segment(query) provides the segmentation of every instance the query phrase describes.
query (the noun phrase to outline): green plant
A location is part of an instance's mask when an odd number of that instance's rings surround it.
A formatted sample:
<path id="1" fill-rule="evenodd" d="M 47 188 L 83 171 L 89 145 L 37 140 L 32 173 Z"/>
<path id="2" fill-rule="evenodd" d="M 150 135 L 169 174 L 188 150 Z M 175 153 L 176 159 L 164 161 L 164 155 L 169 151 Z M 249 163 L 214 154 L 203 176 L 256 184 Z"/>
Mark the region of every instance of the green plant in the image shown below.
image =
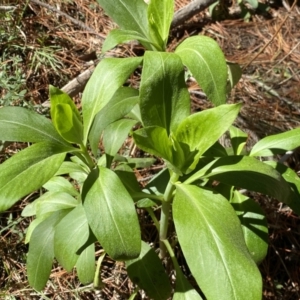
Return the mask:
<path id="1" fill-rule="evenodd" d="M 25 75 L 22 71 L 19 66 L 22 60 L 19 55 L 10 56 L 5 53 L 0 59 L 0 86 L 2 87 L 2 91 L 0 95 L 0 105 L 5 106 L 10 104 L 14 104 L 16 101 L 20 102 L 24 101 L 24 98 L 27 91 L 26 88 L 26 80 Z"/>
<path id="2" fill-rule="evenodd" d="M 75 266 L 81 283 L 93 282 L 96 287 L 103 286 L 98 276 L 103 255 L 95 268 L 95 242 L 99 241 L 106 253 L 113 259 L 125 261 L 129 277 L 153 299 L 166 299 L 171 296 L 172 287 L 161 260 L 167 256 L 171 257 L 176 275 L 173 299 L 202 299 L 184 275 L 174 253 L 180 247 L 193 276 L 207 299 L 260 299 L 262 294 L 262 281 L 257 265 L 265 257 L 267 250 L 267 224 L 261 208 L 251 199 L 242 193 L 241 188 L 269 195 L 290 206 L 296 213 L 300 213 L 300 179 L 291 169 L 279 163 L 259 160 L 254 157 L 270 156 L 298 147 L 299 129 L 266 138 L 257 143 L 249 154 L 244 148 L 247 138 L 246 134 L 232 125 L 240 110 L 241 104 L 225 105 L 227 85 L 227 66 L 222 52 L 214 40 L 204 36 L 196 36 L 187 39 L 176 48 L 175 53 L 165 52 L 173 8 L 173 1 L 152 0 L 148 6 L 141 0 L 97 1 L 122 29 L 112 31 L 104 45 L 104 51 L 120 43 L 136 38 L 148 49 L 143 57 L 102 59 L 82 94 L 82 116 L 69 96 L 55 87 L 50 87 L 51 114 L 52 122 L 44 117 L 26 109 L 17 107 L 0 108 L 0 140 L 34 143 L 10 158 L 0 166 L 0 211 L 6 210 L 24 196 L 42 187 L 43 194 L 24 209 L 23 216 L 37 216 L 27 230 L 26 240 L 29 244 L 27 267 L 29 282 L 37 290 L 43 289 L 49 276 L 54 256 L 68 272 Z M 134 158 L 117 154 L 134 125 L 139 128 L 132 133 L 136 145 L 146 152 L 164 160 L 167 165 L 142 190 L 134 174 L 134 168 L 151 165 L 154 159 Z M 216 108 L 191 114 L 189 94 L 185 82 L 185 66 L 192 73 Z M 148 211 L 159 234 L 159 257 L 147 242 L 142 240 L 136 207 Z M 139 90 L 124 86 L 127 79 L 137 67 L 143 65 Z M 219 143 L 219 138 L 227 132 L 230 136 L 232 147 L 227 149 Z M 98 148 L 101 134 L 105 153 L 100 154 Z M 160 220 L 153 212 L 160 207 Z M 175 224 L 175 232 L 170 232 L 170 223 Z M 170 235 L 177 237 L 170 242 Z M 235 82 L 232 75 L 231 86 Z"/>
<path id="3" fill-rule="evenodd" d="M 238 0 L 237 3 L 240 9 L 240 15 L 245 21 L 249 21 L 254 11 L 259 13 L 266 14 L 270 8 L 268 4 L 259 2 L 258 0 Z M 209 12 L 211 16 L 214 20 L 218 20 L 225 19 L 229 17 L 229 7 L 228 1 L 223 0 L 219 0 L 214 3 L 215 4 L 210 5 L 209 10 Z"/>

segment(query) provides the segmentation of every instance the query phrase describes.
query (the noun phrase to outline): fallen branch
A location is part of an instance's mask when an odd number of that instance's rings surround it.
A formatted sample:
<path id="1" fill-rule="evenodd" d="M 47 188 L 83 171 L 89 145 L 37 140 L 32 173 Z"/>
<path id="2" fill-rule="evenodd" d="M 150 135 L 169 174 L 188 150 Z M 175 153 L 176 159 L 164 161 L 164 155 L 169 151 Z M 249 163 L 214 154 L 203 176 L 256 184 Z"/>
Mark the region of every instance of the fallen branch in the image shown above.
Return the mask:
<path id="1" fill-rule="evenodd" d="M 6 11 L 4 12 L 11 11 L 12 11 L 16 9 L 18 7 L 16 6 L 2 6 L 1 4 L 0 9 L 0 11 Z"/>
<path id="2" fill-rule="evenodd" d="M 204 10 L 212 4 L 216 2 L 216 0 L 194 0 L 189 4 L 180 9 L 175 13 L 171 26 L 173 28 L 180 25 L 198 13 Z"/>

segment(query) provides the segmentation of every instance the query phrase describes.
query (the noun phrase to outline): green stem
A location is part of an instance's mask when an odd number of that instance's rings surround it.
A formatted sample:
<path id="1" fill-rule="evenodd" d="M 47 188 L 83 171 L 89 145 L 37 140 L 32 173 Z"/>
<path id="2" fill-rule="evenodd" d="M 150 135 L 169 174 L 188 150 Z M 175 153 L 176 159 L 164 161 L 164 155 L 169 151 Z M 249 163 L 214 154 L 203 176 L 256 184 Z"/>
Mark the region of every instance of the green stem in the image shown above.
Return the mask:
<path id="1" fill-rule="evenodd" d="M 149 214 L 153 221 L 155 225 L 157 230 L 158 230 L 159 233 L 160 229 L 160 225 L 159 222 L 156 217 L 152 208 L 150 207 L 148 208 L 146 208 L 146 210 Z"/>
<path id="2" fill-rule="evenodd" d="M 169 224 L 169 218 L 172 200 L 173 198 L 173 191 L 175 190 L 175 186 L 174 183 L 178 180 L 179 176 L 178 174 L 174 173 L 173 173 L 170 179 L 164 194 L 164 200 L 162 203 L 161 211 L 160 228 L 160 235 L 159 233 L 160 239 L 160 257 L 163 258 L 166 256 L 166 249 L 165 245 L 162 241 L 166 239 L 167 239 L 168 228 Z"/>
<path id="3" fill-rule="evenodd" d="M 82 144 L 80 146 L 81 153 L 83 156 L 84 157 L 84 161 L 88 166 L 91 170 L 93 169 L 95 165 L 91 157 L 88 152 L 86 147 Z"/>
<path id="4" fill-rule="evenodd" d="M 102 282 L 100 273 L 101 267 L 102 262 L 106 254 L 105 251 L 98 259 L 97 263 L 96 270 L 94 278 L 94 280 L 93 284 L 95 289 L 100 289 L 104 288 L 104 283 Z"/>
<path id="5" fill-rule="evenodd" d="M 172 261 L 174 267 L 177 273 L 178 271 L 179 273 L 180 268 L 174 253 L 172 247 L 169 242 L 168 240 L 162 240 L 162 241 L 164 244 L 167 250 L 168 251 Z"/>

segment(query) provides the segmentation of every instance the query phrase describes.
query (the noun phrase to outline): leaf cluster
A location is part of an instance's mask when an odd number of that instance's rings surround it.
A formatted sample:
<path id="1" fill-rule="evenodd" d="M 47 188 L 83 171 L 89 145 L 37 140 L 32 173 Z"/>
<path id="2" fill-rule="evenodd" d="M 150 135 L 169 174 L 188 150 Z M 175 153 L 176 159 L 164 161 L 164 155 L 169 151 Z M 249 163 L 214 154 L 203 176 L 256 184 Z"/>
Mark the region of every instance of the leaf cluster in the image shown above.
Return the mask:
<path id="1" fill-rule="evenodd" d="M 69 272 L 75 267 L 81 283 L 94 282 L 95 288 L 100 288 L 99 271 L 104 256 L 108 255 L 113 259 L 125 262 L 129 277 L 153 299 L 168 299 L 173 291 L 173 299 L 202 299 L 184 276 L 173 251 L 178 243 L 194 278 L 207 299 L 261 299 L 262 281 L 257 265 L 263 260 L 267 252 L 268 227 L 262 210 L 256 202 L 244 195 L 241 189 L 256 191 L 275 198 L 291 207 L 296 213 L 300 213 L 300 180 L 295 172 L 280 163 L 260 160 L 256 157 L 272 156 L 299 147 L 299 129 L 261 139 L 249 153 L 245 148 L 248 135 L 233 125 L 241 107 L 241 104 L 225 104 L 227 90 L 237 82 L 231 66 L 227 66 L 223 53 L 215 41 L 205 36 L 190 37 L 181 43 L 173 53 L 165 52 L 173 10 L 173 1 L 151 1 L 148 6 L 143 0 L 113 1 L 97 0 L 120 27 L 108 36 L 104 50 L 131 39 L 137 39 L 146 49 L 144 57 L 103 59 L 96 68 L 82 95 L 82 111 L 78 110 L 71 98 L 59 89 L 50 86 L 51 121 L 43 116 L 23 108 L 7 107 L 0 108 L 0 140 L 30 142 L 31 146 L 14 155 L 0 166 L 0 211 L 7 210 L 24 196 L 42 187 L 43 194 L 25 207 L 23 217 L 35 216 L 28 229 L 25 242 L 29 244 L 27 267 L 29 282 L 37 290 L 43 289 L 48 279 L 54 257 Z M 190 72 L 216 107 L 201 112 L 191 113 L 189 92 L 185 82 L 186 72 Z M 141 231 L 136 208 L 145 210 L 152 219 L 159 236 L 159 256 L 149 244 L 141 239 Z M 165 168 L 141 189 L 134 172 L 136 168 L 151 166 L 156 161 L 152 157 L 158 157 L 165 161 Z M 153 156 L 150 158 L 134 158 L 118 153 L 130 133 L 136 146 Z M 176 275 L 175 286 L 172 287 L 161 259 L 170 255 Z M 138 90 L 125 85 L 127 80 L 137 67 L 142 67 L 141 83 Z M 97 240 L 105 251 L 95 267 L 95 244 Z M 225 148 L 218 140 L 226 133 L 230 135 L 231 147 Z M 104 153 L 99 153 L 99 141 L 104 145 Z M 169 231 L 171 222 L 175 228 L 174 232 Z M 157 210 L 161 211 L 159 220 L 155 214 Z M 176 240 L 171 242 L 170 236 L 176 236 Z"/>

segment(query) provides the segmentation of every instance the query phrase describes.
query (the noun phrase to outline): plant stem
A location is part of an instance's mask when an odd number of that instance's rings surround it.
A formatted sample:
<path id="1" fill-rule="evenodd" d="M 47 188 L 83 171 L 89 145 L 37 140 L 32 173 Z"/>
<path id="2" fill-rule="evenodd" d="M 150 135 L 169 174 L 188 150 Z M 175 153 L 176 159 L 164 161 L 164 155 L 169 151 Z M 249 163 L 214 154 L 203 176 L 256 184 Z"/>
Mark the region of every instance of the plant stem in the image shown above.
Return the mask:
<path id="1" fill-rule="evenodd" d="M 155 225 L 157 230 L 160 231 L 160 224 L 157 219 L 152 208 L 150 207 L 148 208 L 146 208 L 146 210 L 149 214 L 153 221 Z"/>
<path id="2" fill-rule="evenodd" d="M 162 241 L 164 244 L 167 250 L 168 251 L 172 261 L 174 267 L 177 273 L 178 271 L 179 273 L 180 268 L 174 253 L 172 247 L 169 242 L 168 240 L 162 240 Z"/>
<path id="3" fill-rule="evenodd" d="M 175 189 L 174 183 L 178 180 L 179 176 L 178 174 L 174 173 L 173 173 L 170 179 L 164 194 L 164 200 L 162 203 L 161 211 L 160 228 L 160 235 L 159 233 L 160 239 L 160 257 L 163 258 L 166 256 L 166 247 L 164 243 L 163 244 L 163 240 L 167 239 L 168 228 L 169 224 L 169 218 L 171 205 L 173 197 L 173 192 Z"/>
<path id="4" fill-rule="evenodd" d="M 91 157 L 88 152 L 86 147 L 82 144 L 81 143 L 80 148 L 85 160 L 85 164 L 86 162 L 88 166 L 91 170 L 93 169 L 95 164 L 94 163 Z"/>
<path id="5" fill-rule="evenodd" d="M 101 279 L 100 274 L 101 265 L 104 258 L 106 254 L 106 252 L 105 252 L 98 258 L 96 270 L 94 278 L 94 280 L 93 284 L 95 289 L 100 289 L 104 288 L 104 284 Z"/>

